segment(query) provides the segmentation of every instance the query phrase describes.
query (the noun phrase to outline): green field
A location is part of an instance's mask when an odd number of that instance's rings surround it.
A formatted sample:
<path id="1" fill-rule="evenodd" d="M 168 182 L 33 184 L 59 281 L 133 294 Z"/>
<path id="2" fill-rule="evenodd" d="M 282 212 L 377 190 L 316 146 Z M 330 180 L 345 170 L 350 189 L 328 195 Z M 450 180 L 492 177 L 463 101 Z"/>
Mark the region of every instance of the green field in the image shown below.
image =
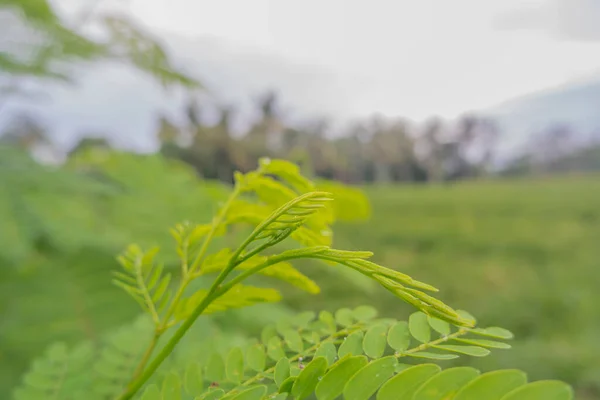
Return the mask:
<path id="1" fill-rule="evenodd" d="M 575 385 L 581 398 L 600 399 L 600 220 L 600 176 L 573 176 L 532 180 L 460 183 L 446 186 L 403 186 L 366 188 L 366 192 L 372 204 L 373 215 L 368 222 L 359 224 L 338 224 L 335 242 L 337 248 L 373 250 L 375 262 L 397 269 L 440 288 L 439 297 L 454 307 L 467 309 L 485 325 L 499 325 L 512 330 L 517 336 L 512 350 L 496 352 L 488 358 L 467 361 L 482 368 L 523 368 L 534 379 L 561 378 Z M 359 277 L 346 281 L 324 273 L 322 267 L 309 270 L 324 290 L 323 294 L 311 299 L 302 294 L 287 300 L 296 307 L 314 309 L 372 304 L 386 315 L 405 316 L 411 310 L 379 288 L 364 285 L 368 283 Z"/>

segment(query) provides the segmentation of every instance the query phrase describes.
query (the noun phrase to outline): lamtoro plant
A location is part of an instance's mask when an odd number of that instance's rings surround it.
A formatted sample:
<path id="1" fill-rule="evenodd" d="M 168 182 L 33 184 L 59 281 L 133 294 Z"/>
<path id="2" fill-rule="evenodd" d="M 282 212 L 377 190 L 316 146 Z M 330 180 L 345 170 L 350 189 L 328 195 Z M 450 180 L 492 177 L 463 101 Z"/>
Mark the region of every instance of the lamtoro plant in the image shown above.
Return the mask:
<path id="1" fill-rule="evenodd" d="M 87 342 L 71 348 L 59 343 L 52 346 L 44 356 L 35 361 L 14 394 L 16 400 L 35 399 L 188 400 L 215 399 L 244 400 L 277 399 L 366 400 L 437 399 L 472 400 L 571 399 L 573 395 L 570 385 L 554 380 L 528 382 L 524 372 L 510 369 L 483 373 L 471 367 L 442 368 L 435 363 L 465 355 L 479 357 L 488 355 L 491 349 L 508 349 L 512 333 L 499 327 L 477 328 L 475 318 L 465 311 L 455 310 L 432 296 L 438 289 L 395 270 L 383 267 L 369 260 L 371 252 L 333 249 L 331 225 L 334 219 L 331 193 L 315 190 L 315 185 L 300 174 L 296 165 L 280 160 L 262 159 L 257 170 L 245 174 L 237 173 L 233 190 L 209 225 L 182 223 L 172 229 L 181 263 L 178 271 L 170 271 L 158 262 L 158 249 L 144 250 L 133 244 L 118 258 L 123 269 L 115 273 L 114 283 L 130 294 L 145 312 L 145 316 L 107 336 L 100 347 Z M 293 267 L 290 262 L 301 259 L 320 259 L 328 269 L 334 264 L 354 270 L 376 281 L 385 289 L 417 309 L 406 321 L 377 317 L 377 311 L 367 306 L 321 313 L 306 312 L 264 328 L 259 339 L 249 339 L 241 343 L 214 334 L 204 320 L 195 324 L 201 315 L 280 300 L 278 290 L 247 284 L 256 274 L 278 279 L 310 293 L 319 293 L 317 284 Z M 249 224 L 253 229 L 237 248 L 214 251 L 213 239 L 224 235 L 236 224 Z M 295 248 L 277 246 L 288 239 L 297 244 Z"/>

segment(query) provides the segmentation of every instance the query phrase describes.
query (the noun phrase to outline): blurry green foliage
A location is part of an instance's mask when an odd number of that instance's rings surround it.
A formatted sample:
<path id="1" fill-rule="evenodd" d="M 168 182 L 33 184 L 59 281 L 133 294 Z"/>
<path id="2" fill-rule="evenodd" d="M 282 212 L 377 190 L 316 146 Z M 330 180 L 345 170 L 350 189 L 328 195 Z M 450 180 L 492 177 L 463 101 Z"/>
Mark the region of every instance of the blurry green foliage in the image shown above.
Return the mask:
<path id="1" fill-rule="evenodd" d="M 208 223 L 219 205 L 229 194 L 230 187 L 218 182 L 200 181 L 192 168 L 181 162 L 166 159 L 159 155 L 139 155 L 92 147 L 75 152 L 65 165 L 54 167 L 39 164 L 18 147 L 3 145 L 0 149 L 0 232 L 0 312 L 3 316 L 0 326 L 0 398 L 12 384 L 31 358 L 52 340 L 60 338 L 69 343 L 83 338 L 96 339 L 107 329 L 128 321 L 138 311 L 120 290 L 110 283 L 110 273 L 117 265 L 114 256 L 129 243 L 135 242 L 146 248 L 157 246 L 162 247 L 161 258 L 168 268 L 177 268 L 178 259 L 168 227 L 175 221 L 189 221 L 193 223 Z M 333 211 L 341 221 L 350 217 L 348 210 L 356 204 L 368 211 L 368 200 L 353 189 L 336 184 L 329 189 L 340 198 Z M 232 313 L 234 319 L 244 321 L 252 333 L 261 328 L 270 318 L 259 308 L 256 312 Z M 274 305 L 270 310 L 273 319 L 287 312 L 284 307 Z M 244 233 L 244 229 L 231 231 L 232 241 Z M 230 320 L 221 318 L 219 323 L 229 325 Z M 361 212 L 363 218 L 369 214 Z"/>
<path id="2" fill-rule="evenodd" d="M 110 283 L 110 272 L 117 266 L 114 255 L 133 239 L 145 246 L 163 246 L 165 261 L 172 266 L 176 256 L 168 230 L 173 220 L 186 219 L 196 222 L 207 222 L 216 208 L 216 201 L 229 189 L 219 184 L 201 184 L 191 169 L 180 163 L 165 160 L 157 155 L 145 156 L 101 150 L 82 152 L 66 166 L 53 168 L 38 164 L 27 154 L 11 146 L 1 146 L 0 151 L 0 243 L 0 312 L 3 316 L 0 323 L 0 398 L 7 384 L 14 381 L 31 357 L 40 351 L 50 338 L 61 338 L 68 342 L 83 338 L 94 339 L 106 329 L 128 321 L 137 311 L 122 292 Z"/>
<path id="3" fill-rule="evenodd" d="M 25 78 L 29 79 L 71 82 L 73 78 L 73 67 L 85 63 L 94 63 L 108 61 L 123 62 L 155 78 L 164 86 L 178 85 L 189 88 L 199 87 L 199 82 L 175 66 L 160 42 L 148 31 L 129 18 L 122 15 L 95 12 L 95 1 L 83 6 L 84 14 L 74 21 L 67 21 L 60 17 L 54 4 L 47 0 L 0 0 L 2 19 L 0 31 L 2 50 L 0 54 L 0 74 L 7 76 L 10 80 L 5 95 L 18 93 L 18 83 L 13 79 Z M 90 24 L 102 35 L 92 35 L 83 31 Z"/>
<path id="4" fill-rule="evenodd" d="M 471 360 L 474 367 L 487 369 L 509 367 L 521 368 L 537 379 L 542 377 L 562 379 L 574 384 L 580 399 L 596 399 L 600 394 L 598 359 L 600 355 L 600 311 L 597 284 L 600 280 L 600 248 L 597 243 L 600 236 L 600 181 L 596 175 L 571 175 L 551 178 L 529 178 L 507 181 L 482 181 L 434 186 L 385 186 L 364 188 L 373 210 L 372 218 L 359 227 L 342 223 L 336 227 L 336 246 L 344 248 L 364 247 L 374 250 L 376 261 L 420 276 L 426 281 L 444 289 L 440 298 L 459 307 L 467 307 L 484 323 L 498 321 L 515 333 L 514 351 L 504 352 L 483 360 Z M 286 303 L 303 310 L 317 310 L 370 303 L 387 316 L 409 309 L 386 294 L 375 291 L 358 292 L 325 277 L 323 270 L 311 269 L 307 275 L 320 282 L 326 297 L 300 298 L 294 294 L 285 299 Z"/>

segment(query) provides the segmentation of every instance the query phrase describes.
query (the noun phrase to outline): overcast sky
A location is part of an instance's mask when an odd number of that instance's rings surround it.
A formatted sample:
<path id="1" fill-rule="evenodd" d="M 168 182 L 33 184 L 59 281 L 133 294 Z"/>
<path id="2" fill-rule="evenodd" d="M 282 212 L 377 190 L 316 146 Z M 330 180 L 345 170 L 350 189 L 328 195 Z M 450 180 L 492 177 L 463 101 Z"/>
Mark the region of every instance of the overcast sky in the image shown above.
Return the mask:
<path id="1" fill-rule="evenodd" d="M 210 36 L 282 56 L 289 60 L 325 68 L 349 83 L 346 95 L 352 97 L 351 107 L 359 112 L 378 111 L 420 118 L 433 114 L 452 115 L 470 109 L 484 108 L 523 94 L 561 84 L 600 72 L 600 0 L 294 0 L 130 0 L 129 10 L 149 25 L 190 37 Z"/>
<path id="2" fill-rule="evenodd" d="M 163 35 L 167 45 L 179 59 L 185 58 L 193 71 L 226 102 L 234 102 L 244 97 L 249 98 L 270 87 L 280 90 L 288 108 L 342 118 L 378 113 L 420 120 L 435 115 L 451 118 L 466 111 L 486 109 L 519 96 L 585 79 L 600 79 L 600 0 L 233 0 L 101 0 L 99 11 L 118 7 Z M 66 90 L 56 96 L 52 105 L 68 124 L 95 120 L 98 131 L 126 129 L 154 135 L 151 117 L 164 99 L 126 73 L 115 71 L 102 72 L 84 81 L 76 95 Z M 89 0 L 52 0 L 70 15 Z"/>

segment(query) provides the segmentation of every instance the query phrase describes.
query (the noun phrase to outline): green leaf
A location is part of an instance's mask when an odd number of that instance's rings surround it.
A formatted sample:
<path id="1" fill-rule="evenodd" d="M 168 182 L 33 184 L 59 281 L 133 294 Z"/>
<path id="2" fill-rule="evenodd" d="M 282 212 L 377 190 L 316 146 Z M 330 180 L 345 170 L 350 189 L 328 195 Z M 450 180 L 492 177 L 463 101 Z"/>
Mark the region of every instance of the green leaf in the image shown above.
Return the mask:
<path id="1" fill-rule="evenodd" d="M 319 347 L 315 353 L 314 357 L 325 357 L 327 361 L 329 366 L 333 365 L 335 363 L 337 355 L 337 350 L 334 344 L 330 342 L 323 342 Z"/>
<path id="2" fill-rule="evenodd" d="M 284 339 L 288 347 L 294 352 L 299 353 L 303 351 L 304 347 L 302 338 L 298 332 L 290 329 L 284 332 Z"/>
<path id="3" fill-rule="evenodd" d="M 377 311 L 374 307 L 362 305 L 357 307 L 353 310 L 353 316 L 357 321 L 362 322 L 366 322 L 371 320 L 377 316 Z"/>
<path id="4" fill-rule="evenodd" d="M 204 390 L 204 386 L 202 369 L 200 363 L 191 363 L 187 367 L 184 378 L 184 386 L 187 393 L 191 395 L 200 395 Z"/>
<path id="5" fill-rule="evenodd" d="M 312 360 L 302 371 L 294 383 L 291 393 L 293 396 L 300 400 L 306 398 L 312 394 L 320 379 L 322 378 L 326 371 L 328 366 L 327 361 L 324 357 L 317 357 Z"/>
<path id="6" fill-rule="evenodd" d="M 205 372 L 206 379 L 212 382 L 218 382 L 222 380 L 225 374 L 225 364 L 221 356 L 216 353 L 214 353 L 209 357 Z"/>
<path id="7" fill-rule="evenodd" d="M 476 322 L 477 321 L 475 317 L 471 314 L 468 312 L 464 310 L 456 310 L 456 313 L 462 318 L 466 320 L 470 320 L 474 322 Z"/>
<path id="8" fill-rule="evenodd" d="M 433 376 L 439 373 L 441 369 L 437 364 L 422 364 L 407 368 L 400 372 L 382 386 L 377 395 L 377 400 L 412 400 L 412 397 L 415 392 L 422 384 Z"/>
<path id="9" fill-rule="evenodd" d="M 328 333 L 331 334 L 335 333 L 337 329 L 337 326 L 333 315 L 328 311 L 321 311 L 319 314 L 319 320 L 323 322 L 327 327 L 328 329 Z"/>
<path id="10" fill-rule="evenodd" d="M 260 385 L 246 390 L 233 397 L 232 400 L 259 400 L 265 395 L 267 391 L 267 387 L 263 385 Z"/>
<path id="11" fill-rule="evenodd" d="M 290 376 L 295 377 L 297 377 L 300 373 L 302 371 L 299 365 L 302 363 L 300 362 L 299 361 L 298 365 L 292 365 L 290 368 Z"/>
<path id="12" fill-rule="evenodd" d="M 167 287 L 168 289 L 171 277 L 171 275 L 170 274 L 166 274 L 161 280 L 157 288 L 152 296 L 152 301 L 156 304 L 162 299 L 164 294 L 167 292 Z"/>
<path id="13" fill-rule="evenodd" d="M 398 373 L 402 371 L 403 371 L 408 368 L 413 367 L 413 365 L 409 364 L 402 363 L 398 363 L 395 369 L 395 372 Z"/>
<path id="14" fill-rule="evenodd" d="M 281 358 L 285 357 L 285 353 L 282 347 L 282 343 L 281 340 L 277 337 L 272 337 L 269 341 L 267 347 L 267 354 L 271 359 L 275 361 L 279 361 Z"/>
<path id="15" fill-rule="evenodd" d="M 439 400 L 452 399 L 459 389 L 469 382 L 476 378 L 480 372 L 474 368 L 468 367 L 457 367 L 448 369 L 437 374 L 425 382 L 415 393 L 412 400 Z"/>
<path id="16" fill-rule="evenodd" d="M 315 312 L 311 311 L 306 311 L 298 314 L 293 318 L 292 322 L 295 327 L 299 329 L 306 329 L 309 325 L 315 318 L 316 316 Z"/>
<path id="17" fill-rule="evenodd" d="M 466 344 L 483 347 L 501 349 L 510 349 L 512 346 L 506 343 L 502 342 L 495 341 L 482 339 L 472 339 L 458 338 L 454 338 L 453 341 L 455 341 Z"/>
<path id="18" fill-rule="evenodd" d="M 393 375 L 397 364 L 397 359 L 393 356 L 389 356 L 374 361 L 364 367 L 354 374 L 346 384 L 344 388 L 343 393 L 345 400 L 368 400 L 377 390 L 377 389 Z"/>
<path id="19" fill-rule="evenodd" d="M 279 393 L 291 393 L 292 388 L 297 377 L 295 376 L 289 376 L 289 377 L 285 379 L 282 383 L 279 388 Z"/>
<path id="20" fill-rule="evenodd" d="M 275 367 L 274 374 L 274 380 L 279 388 L 285 380 L 290 376 L 290 363 L 289 359 L 285 358 L 281 358 L 277 363 Z"/>
<path id="21" fill-rule="evenodd" d="M 471 329 L 470 332 L 476 334 L 484 336 L 492 337 L 492 338 L 509 340 L 514 338 L 513 333 L 503 328 L 497 327 L 490 327 L 488 328 L 479 328 Z"/>
<path id="22" fill-rule="evenodd" d="M 393 325 L 390 329 L 388 333 L 388 343 L 392 348 L 398 352 L 403 352 L 409 347 L 411 338 L 407 321 L 400 321 Z"/>
<path id="23" fill-rule="evenodd" d="M 490 354 L 489 350 L 481 347 L 475 346 L 448 345 L 436 345 L 431 347 L 435 348 L 448 351 L 467 355 L 477 357 L 482 357 L 486 356 Z"/>
<path id="24" fill-rule="evenodd" d="M 555 380 L 544 380 L 530 383 L 515 389 L 504 396 L 500 400 L 572 400 L 574 396 L 573 390 L 570 386 L 563 382 Z"/>
<path id="25" fill-rule="evenodd" d="M 452 354 L 441 354 L 421 351 L 420 352 L 410 353 L 406 353 L 405 355 L 410 357 L 417 358 L 421 358 L 435 360 L 449 360 L 454 359 L 459 357 L 458 355 Z"/>
<path id="26" fill-rule="evenodd" d="M 422 343 L 428 343 L 431 339 L 431 334 L 427 315 L 422 312 L 416 312 L 410 315 L 408 324 L 411 335 L 416 339 Z"/>
<path id="27" fill-rule="evenodd" d="M 255 344 L 249 347 L 247 351 L 246 356 L 247 363 L 250 368 L 255 371 L 260 372 L 264 371 L 266 363 L 266 355 L 264 346 L 261 344 Z"/>
<path id="28" fill-rule="evenodd" d="M 440 319 L 434 317 L 428 316 L 428 321 L 430 326 L 437 332 L 443 335 L 449 335 L 451 332 L 450 324 L 447 322 Z"/>
<path id="29" fill-rule="evenodd" d="M 228 380 L 235 383 L 241 383 L 243 376 L 244 366 L 243 353 L 240 347 L 234 347 L 228 354 L 226 362 L 226 375 Z"/>
<path id="30" fill-rule="evenodd" d="M 274 264 L 258 272 L 258 274 L 269 277 L 281 280 L 309 293 L 314 294 L 318 294 L 320 290 L 319 286 L 312 280 L 300 272 L 287 262 L 279 262 L 281 263 Z M 236 267 L 241 270 L 246 270 L 258 265 L 260 263 L 266 261 L 266 257 L 255 256 L 247 262 L 242 263 L 240 266 Z"/>
<path id="31" fill-rule="evenodd" d="M 354 323 L 354 320 L 352 311 L 348 308 L 342 308 L 338 310 L 337 310 L 335 314 L 335 321 L 340 325 L 344 327 L 348 327 Z"/>
<path id="32" fill-rule="evenodd" d="M 482 399 L 491 400 L 500 400 L 506 394 L 514 389 L 527 383 L 527 377 L 525 373 L 519 370 L 513 369 L 508 369 L 489 372 L 484 374 L 470 382 L 457 393 L 454 400 L 478 400 Z"/>
<path id="33" fill-rule="evenodd" d="M 275 289 L 262 288 L 239 284 L 237 284 L 224 294 L 213 301 L 206 309 L 204 313 L 209 314 L 235 308 L 240 308 L 262 303 L 269 303 L 281 301 L 281 294 Z M 185 303 L 185 307 L 179 314 L 180 318 L 185 318 L 190 315 L 195 308 L 201 303 L 207 294 L 207 290 L 199 290 L 191 295 Z"/>
<path id="34" fill-rule="evenodd" d="M 259 166 L 265 173 L 275 175 L 283 179 L 287 182 L 299 192 L 305 192 L 314 190 L 314 184 L 302 175 L 299 169 L 298 165 L 286 160 L 279 159 L 261 158 L 259 161 Z"/>
<path id="35" fill-rule="evenodd" d="M 159 387 L 155 384 L 150 384 L 145 390 L 142 396 L 141 395 L 141 400 L 163 400 Z"/>
<path id="36" fill-rule="evenodd" d="M 332 367 L 317 385 L 315 391 L 316 396 L 318 400 L 331 400 L 335 399 L 342 394 L 346 382 L 359 370 L 367 365 L 369 360 L 364 356 L 354 356 L 340 361 Z"/>
<path id="37" fill-rule="evenodd" d="M 310 332 L 305 332 L 301 335 L 303 340 L 311 344 L 316 344 L 320 342 L 321 341 L 321 337 L 318 332 L 312 331 L 308 331 Z"/>
<path id="38" fill-rule="evenodd" d="M 363 335 L 362 331 L 356 331 L 345 338 L 343 342 L 339 347 L 338 352 L 338 357 L 341 358 L 349 354 L 352 355 L 362 355 L 362 347 Z"/>
<path id="39" fill-rule="evenodd" d="M 270 339 L 277 336 L 277 332 L 275 326 L 273 325 L 267 325 L 261 332 L 261 341 L 266 345 L 267 345 Z"/>
<path id="40" fill-rule="evenodd" d="M 290 320 L 289 322 L 289 318 L 280 318 L 276 323 L 275 327 L 279 335 L 284 336 L 284 335 L 287 331 L 292 330 L 292 326 Z"/>
<path id="41" fill-rule="evenodd" d="M 370 328 L 366 333 L 363 340 L 363 345 L 364 353 L 368 356 L 372 358 L 380 358 L 383 354 L 386 348 L 387 332 L 388 329 L 386 325 L 380 324 L 376 324 Z"/>
<path id="42" fill-rule="evenodd" d="M 195 400 L 216 400 L 221 398 L 225 394 L 224 390 L 220 389 L 215 389 L 206 392 L 198 397 L 197 396 Z"/>
<path id="43" fill-rule="evenodd" d="M 176 373 L 172 373 L 172 372 L 167 374 L 163 382 L 162 389 L 162 398 L 172 400 L 181 400 L 181 382 L 179 377 Z"/>

